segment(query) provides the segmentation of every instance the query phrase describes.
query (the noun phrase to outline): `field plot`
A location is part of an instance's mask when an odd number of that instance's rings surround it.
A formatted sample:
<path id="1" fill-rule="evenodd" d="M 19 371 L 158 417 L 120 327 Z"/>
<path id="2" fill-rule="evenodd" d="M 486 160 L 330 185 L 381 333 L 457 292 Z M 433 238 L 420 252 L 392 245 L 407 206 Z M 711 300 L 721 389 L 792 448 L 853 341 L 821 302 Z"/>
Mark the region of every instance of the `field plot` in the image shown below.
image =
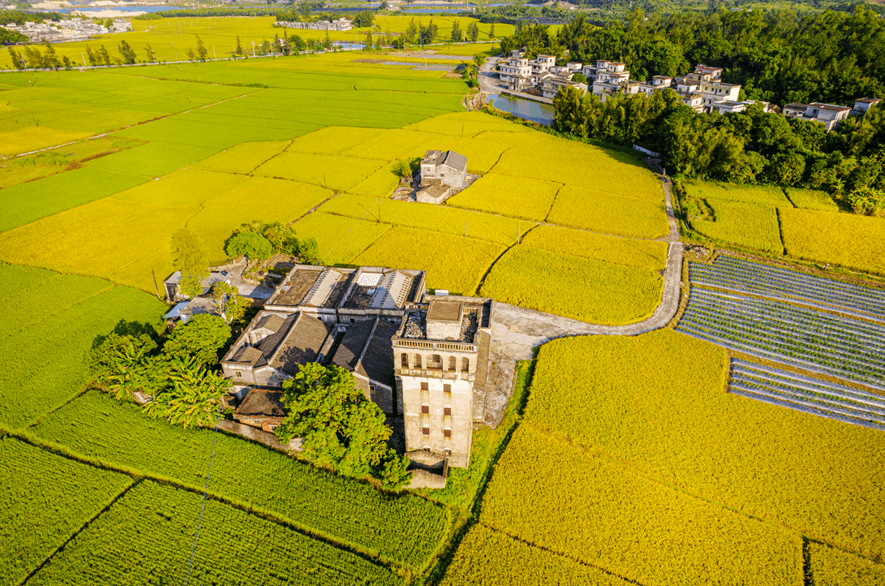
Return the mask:
<path id="1" fill-rule="evenodd" d="M 827 263 L 834 263 L 850 268 L 881 274 L 885 274 L 885 219 L 881 218 L 842 213 L 836 213 L 795 209 L 780 209 L 780 217 L 785 249 L 789 256 Z"/>
<path id="2" fill-rule="evenodd" d="M 426 271 L 428 288 L 449 290 L 452 294 L 473 295 L 480 280 L 490 265 L 504 250 L 503 246 L 486 241 L 447 234 L 397 226 L 387 232 L 366 250 L 351 261 L 357 265 L 380 266 L 405 269 L 420 267 Z"/>
<path id="3" fill-rule="evenodd" d="M 385 133 L 384 129 L 372 128 L 330 126 L 299 137 L 292 141 L 286 150 L 297 152 L 323 154 L 339 154 L 354 148 Z M 364 152 L 356 151 L 354 155 L 368 158 L 376 158 L 373 151 L 367 148 Z"/>
<path id="4" fill-rule="evenodd" d="M 89 162 L 89 166 L 130 173 L 134 172 L 151 177 L 161 177 L 174 171 L 215 154 L 218 150 L 161 142 L 154 142 L 125 151 L 96 159 Z"/>
<path id="5" fill-rule="evenodd" d="M 17 88 L 3 91 L 3 101 L 8 103 L 9 111 L 0 123 L 0 155 L 18 154 L 70 142 L 157 118 L 215 103 L 259 90 L 248 88 L 186 83 L 172 80 L 154 80 L 142 75 L 148 68 L 127 68 L 129 75 L 118 75 L 122 70 L 70 72 L 42 72 L 12 73 L 4 75 L 3 82 Z"/>
<path id="6" fill-rule="evenodd" d="M 772 406 L 724 392 L 728 362 L 725 350 L 668 329 L 634 337 L 600 336 L 561 339 L 546 344 L 540 350 L 523 422 L 592 452 L 600 452 L 628 468 L 734 510 L 842 548 L 878 559 L 885 555 L 885 509 L 869 505 L 885 497 L 880 471 L 885 467 L 882 432 Z M 658 561 L 668 565 L 675 556 L 667 552 Z M 553 465 L 543 464 L 541 470 L 557 470 Z M 762 580 L 747 579 L 747 583 L 764 584 Z M 531 502 L 523 493 L 519 502 Z M 770 586 L 778 586 L 785 582 L 771 581 Z M 655 518 L 643 512 L 641 519 Z M 685 583 L 675 579 L 665 583 Z"/>
<path id="7" fill-rule="evenodd" d="M 548 222 L 592 231 L 638 238 L 654 238 L 666 235 L 669 229 L 663 198 L 663 193 L 658 186 L 658 201 L 616 196 L 608 193 L 567 185 L 560 190 L 556 197 L 547 219 Z"/>
<path id="8" fill-rule="evenodd" d="M 592 584 L 596 586 L 628 586 L 628 582 L 596 568 L 578 563 L 567 557 L 534 547 L 481 524 L 475 524 L 462 540 L 441 584 L 445 586 L 460 586 L 466 584 L 485 584 L 527 586 L 542 584 Z"/>
<path id="9" fill-rule="evenodd" d="M 98 513 L 133 481 L 128 476 L 106 471 L 66 459 L 9 437 L 0 439 L 0 540 L 0 581 L 4 584 L 19 584 L 50 555 L 91 518 Z"/>
<path id="10" fill-rule="evenodd" d="M 600 455 L 587 453 L 525 425 L 519 428 L 498 463 L 483 502 L 480 521 L 517 538 L 588 563 L 643 584 L 673 584 L 744 583 L 799 586 L 803 584 L 801 537 L 777 525 L 753 519 L 647 478 Z"/>
<path id="11" fill-rule="evenodd" d="M 538 249 L 525 245 L 518 245 L 507 252 L 493 267 L 482 286 L 480 294 L 508 303 L 593 323 L 614 325 L 639 321 L 651 314 L 660 302 L 663 281 L 658 274 L 650 270 L 611 264 L 596 260 Z"/>
<path id="12" fill-rule="evenodd" d="M 91 347 L 96 336 L 109 333 L 120 320 L 152 324 L 157 322 L 165 307 L 153 297 L 136 290 L 114 286 L 109 282 L 96 279 L 63 275 L 32 268 L 0 265 L 0 296 L 11 320 L 0 338 L 0 351 L 17 358 L 8 362 L 0 374 L 0 428 L 16 430 L 52 408 L 60 405 L 76 394 L 89 379 L 83 359 L 84 353 Z"/>
<path id="13" fill-rule="evenodd" d="M 346 156 L 284 152 L 257 168 L 254 173 L 258 175 L 299 181 L 339 191 L 347 191 L 366 177 L 386 165 L 378 160 Z"/>
<path id="14" fill-rule="evenodd" d="M 4 189 L 0 193 L 4 206 L 4 212 L 0 221 L 0 232 L 9 230 L 40 219 L 127 189 L 148 181 L 148 176 L 87 167 Z"/>
<path id="15" fill-rule="evenodd" d="M 515 176 L 562 183 L 576 187 L 654 202 L 663 202 L 663 195 L 660 183 L 654 174 L 630 154 L 605 149 L 533 132 L 511 137 L 507 144 L 513 145 L 502 156 L 494 168 L 494 172 Z"/>
<path id="16" fill-rule="evenodd" d="M 233 503 L 271 514 L 294 525 L 387 562 L 414 569 L 423 567 L 444 540 L 450 522 L 448 510 L 426 500 L 408 495 L 395 496 L 382 494 L 372 486 L 326 472 L 255 443 L 222 433 L 217 439 L 210 494 L 228 499 Z M 87 459 L 94 460 L 159 479 L 170 479 L 194 490 L 202 491 L 205 471 L 212 446 L 212 429 L 182 429 L 145 416 L 135 404 L 122 404 L 102 393 L 89 392 L 44 419 L 31 430 L 40 439 Z"/>
<path id="17" fill-rule="evenodd" d="M 188 572 L 188 563 L 202 495 L 158 484 L 148 480 L 135 486 L 85 530 L 28 582 L 35 584 L 167 584 L 180 581 Z M 202 584 L 264 584 L 393 585 L 401 582 L 393 573 L 362 558 L 217 501 L 208 500 L 203 515 L 199 540 L 190 574 L 191 582 Z"/>
<path id="18" fill-rule="evenodd" d="M 690 278 L 694 284 L 761 296 L 776 300 L 792 302 L 873 320 L 885 322 L 885 290 L 862 286 L 807 274 L 796 271 L 752 262 L 728 256 L 720 256 L 712 264 L 689 262 Z"/>
<path id="19" fill-rule="evenodd" d="M 251 173 L 258 167 L 283 151 L 289 145 L 291 141 L 264 141 L 260 142 L 247 142 L 239 144 L 220 153 L 201 161 L 195 165 L 196 168 L 228 173 L 247 174 Z"/>
<path id="20" fill-rule="evenodd" d="M 813 378 L 736 359 L 732 359 L 728 392 L 781 406 L 857 425 L 885 431 L 885 395 L 879 395 Z"/>
<path id="21" fill-rule="evenodd" d="M 117 139 L 99 138 L 79 142 L 47 151 L 6 160 L 0 162 L 0 189 L 61 173 L 78 166 L 83 162 L 139 145 L 140 142 Z"/>
<path id="22" fill-rule="evenodd" d="M 685 189 L 690 196 L 706 199 L 723 200 L 753 204 L 760 204 L 771 207 L 793 207 L 780 187 L 772 186 L 752 186 L 712 182 L 688 181 L 685 185 Z"/>
<path id="23" fill-rule="evenodd" d="M 707 237 L 742 247 L 781 254 L 783 250 L 781 240 L 777 209 L 768 205 L 740 202 L 709 197 L 705 199 L 713 211 L 715 219 L 695 219 L 690 223 L 694 229 Z"/>
<path id="24" fill-rule="evenodd" d="M 666 266 L 668 247 L 666 242 L 627 239 L 547 225 L 541 225 L 527 233 L 521 240 L 524 245 L 560 254 L 565 254 L 587 258 L 625 266 L 655 270 L 662 270 Z"/>
<path id="25" fill-rule="evenodd" d="M 381 199 L 380 222 L 478 239 L 505 245 L 514 243 L 520 233 L 525 234 L 534 224 L 501 217 L 443 206 Z M 378 200 L 352 195 L 339 195 L 322 206 L 319 210 L 327 213 L 379 221 Z"/>
<path id="26" fill-rule="evenodd" d="M 458 112 L 435 117 L 403 128 L 407 130 L 415 130 L 464 137 L 474 137 L 482 133 L 487 132 L 532 133 L 533 131 L 527 127 L 513 123 L 498 117 L 477 111 Z"/>
<path id="27" fill-rule="evenodd" d="M 840 210 L 839 206 L 835 203 L 830 195 L 824 191 L 796 188 L 785 188 L 788 196 L 795 207 L 813 210 L 837 212 Z"/>
<path id="28" fill-rule="evenodd" d="M 446 201 L 447 205 L 531 220 L 542 221 L 546 218 L 557 192 L 562 184 L 494 174 L 490 174 L 482 177 L 468 188 Z"/>
<path id="29" fill-rule="evenodd" d="M 877 324 L 821 312 L 784 303 L 692 287 L 687 309 L 677 328 L 681 332 L 740 352 L 885 390 L 885 324 Z"/>
<path id="30" fill-rule="evenodd" d="M 885 583 L 885 565 L 867 560 L 821 544 L 813 543 L 809 545 L 810 555 L 810 572 L 814 586 L 846 586 L 875 585 Z"/>
<path id="31" fill-rule="evenodd" d="M 308 215 L 294 224 L 299 237 L 315 238 L 318 243 L 321 257 L 326 265 L 338 265 L 349 264 L 354 258 L 366 249 L 392 227 L 387 224 L 378 224 L 369 218 L 361 221 L 354 218 L 335 215 L 318 211 Z"/>

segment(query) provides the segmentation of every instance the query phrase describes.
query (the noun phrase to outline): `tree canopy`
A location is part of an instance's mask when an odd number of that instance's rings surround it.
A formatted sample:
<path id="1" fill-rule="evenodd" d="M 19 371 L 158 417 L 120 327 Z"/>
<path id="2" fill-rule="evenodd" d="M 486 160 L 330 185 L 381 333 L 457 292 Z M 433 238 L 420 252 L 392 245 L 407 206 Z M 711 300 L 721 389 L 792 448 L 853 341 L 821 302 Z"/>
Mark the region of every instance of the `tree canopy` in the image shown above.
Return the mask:
<path id="1" fill-rule="evenodd" d="M 378 478 L 386 488 L 399 489 L 408 481 L 409 475 L 406 471 L 407 461 L 392 450 L 388 444 L 392 429 L 385 424 L 385 414 L 359 390 L 355 388 L 355 380 L 351 372 L 337 366 L 323 366 L 314 362 L 302 366 L 295 377 L 283 383 L 284 399 L 287 415 L 275 433 L 285 443 L 296 437 L 304 439 L 302 455 L 317 465 L 330 467 L 347 476 Z"/>
<path id="2" fill-rule="evenodd" d="M 163 348 L 164 353 L 171 357 L 185 358 L 194 357 L 200 366 L 212 366 L 218 363 L 219 355 L 219 350 L 225 347 L 231 336 L 231 327 L 220 317 L 208 314 L 199 314 L 194 316 L 186 323 L 177 325 L 170 335 Z"/>

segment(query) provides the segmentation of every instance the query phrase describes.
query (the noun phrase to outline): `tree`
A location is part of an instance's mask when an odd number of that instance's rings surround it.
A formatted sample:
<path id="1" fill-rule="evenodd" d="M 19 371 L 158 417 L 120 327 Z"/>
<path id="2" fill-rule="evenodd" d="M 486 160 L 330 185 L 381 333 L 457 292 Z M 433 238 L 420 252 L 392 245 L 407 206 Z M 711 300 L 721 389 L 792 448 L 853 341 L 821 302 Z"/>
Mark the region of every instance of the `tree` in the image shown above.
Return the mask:
<path id="1" fill-rule="evenodd" d="M 132 48 L 125 40 L 121 40 L 118 49 L 123 63 L 130 64 L 134 64 L 136 60 L 136 53 Z"/>
<path id="2" fill-rule="evenodd" d="M 87 58 L 90 66 L 95 66 L 99 65 L 99 61 L 97 56 L 91 49 L 88 44 L 85 47 Z"/>
<path id="3" fill-rule="evenodd" d="M 466 30 L 467 37 L 470 42 L 477 42 L 479 34 L 479 29 L 477 21 L 473 20 L 468 26 Z"/>
<path id="4" fill-rule="evenodd" d="M 65 55 L 62 59 L 62 63 L 65 68 L 69 70 L 71 68 L 72 64 L 69 58 Z"/>
<path id="5" fill-rule="evenodd" d="M 17 69 L 24 69 L 25 65 L 22 60 L 21 55 L 16 53 L 12 47 L 8 47 L 9 54 L 13 64 Z"/>
<path id="6" fill-rule="evenodd" d="M 193 49 L 189 47 L 186 53 L 188 60 L 193 61 L 197 60 L 196 59 L 196 55 Z"/>
<path id="7" fill-rule="evenodd" d="M 111 58 L 107 50 L 104 45 L 100 45 L 99 52 L 98 50 L 98 55 L 100 59 L 102 64 L 106 66 L 111 66 Z"/>
<path id="8" fill-rule="evenodd" d="M 451 37 L 451 41 L 457 43 L 463 40 L 462 36 L 462 32 L 459 24 L 457 20 L 455 20 L 452 28 Z"/>
<path id="9" fill-rule="evenodd" d="M 183 359 L 177 357 L 169 361 L 167 375 L 170 386 L 161 392 L 156 393 L 151 401 L 145 404 L 144 409 L 150 416 L 164 419 L 173 424 L 180 424 L 185 428 L 190 425 L 211 426 L 215 425 L 219 416 L 221 398 L 230 392 L 231 382 L 220 375 L 201 367 L 196 358 Z"/>
<path id="10" fill-rule="evenodd" d="M 371 27 L 374 22 L 374 14 L 371 10 L 361 11 L 362 12 L 357 13 L 353 20 L 353 26 L 360 28 Z"/>
<path id="11" fill-rule="evenodd" d="M 157 60 L 156 55 L 152 48 L 150 44 L 145 45 L 146 58 L 147 62 L 151 63 L 155 63 Z"/>
<path id="12" fill-rule="evenodd" d="M 414 17 L 412 17 L 408 24 L 405 32 L 402 39 L 409 43 L 414 43 L 417 41 L 418 33 L 418 26 Z"/>
<path id="13" fill-rule="evenodd" d="M 494 23 L 495 22 L 491 23 L 490 28 L 489 37 L 491 38 L 495 38 L 495 27 Z"/>
<path id="14" fill-rule="evenodd" d="M 242 56 L 244 52 L 244 50 L 239 35 L 237 35 L 236 40 L 234 52 L 234 54 L 238 56 Z"/>
<path id="15" fill-rule="evenodd" d="M 373 37 L 371 31 L 369 31 L 366 36 L 363 49 L 364 50 L 369 51 L 367 50 L 372 50 L 374 46 L 374 42 Z"/>
<path id="16" fill-rule="evenodd" d="M 299 13 L 303 21 L 305 22 L 309 21 L 311 14 L 311 10 L 310 6 L 306 0 L 302 0 L 299 7 Z"/>
<path id="17" fill-rule="evenodd" d="M 251 302 L 239 294 L 238 290 L 233 286 L 225 282 L 215 283 L 212 292 L 212 296 L 218 312 L 227 324 L 230 324 L 241 319 L 245 313 L 246 309 L 250 306 Z"/>
<path id="18" fill-rule="evenodd" d="M 370 476 L 383 479 L 390 489 L 399 489 L 410 479 L 407 473 L 400 473 L 405 462 L 389 447 L 388 442 L 392 429 L 385 424 L 385 414 L 356 387 L 353 374 L 338 366 L 325 367 L 317 363 L 309 363 L 301 366 L 295 377 L 283 382 L 283 400 L 287 413 L 282 423 L 275 431 L 281 441 L 288 442 L 295 438 L 303 438 L 302 455 L 317 465 L 331 467 L 345 475 L 360 478 Z"/>
<path id="19" fill-rule="evenodd" d="M 260 234 L 250 230 L 238 232 L 228 240 L 225 250 L 228 255 L 232 257 L 243 256 L 261 260 L 269 258 L 273 253 L 273 247 L 267 239 Z"/>
<path id="20" fill-rule="evenodd" d="M 208 56 L 208 52 L 201 38 L 197 34 L 196 37 L 197 51 L 196 51 L 198 58 L 202 61 L 206 61 Z"/>
<path id="21" fill-rule="evenodd" d="M 43 66 L 47 68 L 58 69 L 59 63 L 55 48 L 48 40 L 44 40 L 44 45 L 46 49 L 45 53 L 43 57 Z"/>
<path id="22" fill-rule="evenodd" d="M 289 44 L 293 51 L 297 52 L 304 51 L 307 47 L 307 45 L 303 38 L 294 34 L 289 37 Z"/>
<path id="23" fill-rule="evenodd" d="M 227 343 L 231 336 L 231 327 L 220 317 L 208 314 L 199 314 L 194 316 L 184 324 L 177 325 L 163 347 L 163 353 L 170 358 L 195 358 L 199 366 L 209 367 L 217 364 L 219 358 L 218 353 Z"/>
<path id="24" fill-rule="evenodd" d="M 202 293 L 201 281 L 209 276 L 205 252 L 197 236 L 187 228 L 183 228 L 176 231 L 172 237 L 172 243 L 173 265 L 183 274 L 179 284 L 179 291 L 185 296 L 191 298 L 196 297 Z"/>
<path id="25" fill-rule="evenodd" d="M 123 335 L 112 333 L 100 341 L 87 355 L 87 367 L 98 385 L 115 394 L 116 398 L 121 399 L 131 396 L 133 392 L 148 388 L 152 379 L 149 370 L 145 366 L 148 358 L 158 345 L 147 334 L 133 335 Z"/>
<path id="26" fill-rule="evenodd" d="M 319 265 L 323 262 L 319 252 L 319 246 L 315 238 L 311 238 L 300 241 L 299 252 L 302 262 L 309 264 Z"/>

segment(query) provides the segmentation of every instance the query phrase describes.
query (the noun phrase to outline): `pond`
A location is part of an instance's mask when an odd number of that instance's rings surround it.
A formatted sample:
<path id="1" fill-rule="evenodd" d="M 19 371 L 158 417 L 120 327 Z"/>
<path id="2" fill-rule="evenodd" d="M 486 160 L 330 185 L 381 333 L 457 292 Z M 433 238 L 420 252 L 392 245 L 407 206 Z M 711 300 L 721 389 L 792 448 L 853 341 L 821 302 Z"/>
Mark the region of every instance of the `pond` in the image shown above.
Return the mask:
<path id="1" fill-rule="evenodd" d="M 546 125 L 550 125 L 554 117 L 554 110 L 551 105 L 505 95 L 494 94 L 490 96 L 490 101 L 491 105 L 498 109 L 512 114 L 520 118 Z"/>

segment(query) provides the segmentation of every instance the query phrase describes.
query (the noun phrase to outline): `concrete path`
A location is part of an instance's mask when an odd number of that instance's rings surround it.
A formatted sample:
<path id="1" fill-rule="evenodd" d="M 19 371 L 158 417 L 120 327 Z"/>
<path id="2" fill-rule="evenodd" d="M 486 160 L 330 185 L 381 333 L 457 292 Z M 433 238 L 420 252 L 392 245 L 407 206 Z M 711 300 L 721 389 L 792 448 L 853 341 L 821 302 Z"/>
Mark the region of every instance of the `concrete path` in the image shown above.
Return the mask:
<path id="1" fill-rule="evenodd" d="M 638 335 L 662 328 L 676 315 L 680 299 L 683 250 L 671 198 L 671 180 L 661 176 L 670 231 L 663 239 L 668 242 L 668 260 L 663 274 L 664 282 L 661 302 L 649 318 L 633 324 L 617 326 L 595 325 L 555 315 L 502 303 L 495 301 L 495 318 L 492 328 L 490 379 L 485 396 L 474 404 L 474 414 L 482 414 L 481 421 L 492 427 L 497 427 L 502 418 L 512 392 L 516 361 L 532 359 L 533 349 L 553 339 L 571 336 L 596 335 Z"/>

